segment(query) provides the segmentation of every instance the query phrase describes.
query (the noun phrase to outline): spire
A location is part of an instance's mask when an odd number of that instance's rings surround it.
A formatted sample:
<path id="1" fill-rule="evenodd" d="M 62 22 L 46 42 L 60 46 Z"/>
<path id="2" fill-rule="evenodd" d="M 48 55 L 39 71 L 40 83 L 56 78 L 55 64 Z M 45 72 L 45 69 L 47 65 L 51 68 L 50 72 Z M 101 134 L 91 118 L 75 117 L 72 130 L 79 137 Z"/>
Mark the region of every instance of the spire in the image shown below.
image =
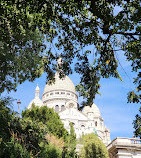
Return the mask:
<path id="1" fill-rule="evenodd" d="M 40 90 L 38 84 L 37 85 L 37 86 L 35 90 L 35 98 L 38 97 L 39 99 L 39 94 Z"/>

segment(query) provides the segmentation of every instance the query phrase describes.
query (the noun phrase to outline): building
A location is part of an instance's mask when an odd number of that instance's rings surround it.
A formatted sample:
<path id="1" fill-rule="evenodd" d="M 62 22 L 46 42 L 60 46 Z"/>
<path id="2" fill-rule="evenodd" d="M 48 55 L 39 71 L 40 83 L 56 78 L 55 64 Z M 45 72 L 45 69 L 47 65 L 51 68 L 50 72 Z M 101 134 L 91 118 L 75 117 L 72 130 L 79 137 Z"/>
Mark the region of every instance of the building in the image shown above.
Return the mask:
<path id="1" fill-rule="evenodd" d="M 69 123 L 71 122 L 73 124 L 77 138 L 81 137 L 83 133 L 84 134 L 93 133 L 97 133 L 98 137 L 102 140 L 107 147 L 109 153 L 109 157 L 112 158 L 141 158 L 141 141 L 140 139 L 130 138 L 122 138 L 116 137 L 111 143 L 110 137 L 110 133 L 109 129 L 104 126 L 104 121 L 102 117 L 99 108 L 93 103 L 92 107 L 88 106 L 84 107 L 83 111 L 79 111 L 78 108 L 79 108 L 78 97 L 76 93 L 74 84 L 68 76 L 65 76 L 61 79 L 59 73 L 63 73 L 61 69 L 56 72 L 55 77 L 55 83 L 51 84 L 47 83 L 44 89 L 44 91 L 42 95 L 42 101 L 39 97 L 40 90 L 38 84 L 35 90 L 35 97 L 30 103 L 28 107 L 30 109 L 33 103 L 37 106 L 41 107 L 42 106 L 46 106 L 50 108 L 53 108 L 59 115 L 61 119 L 64 124 L 64 127 L 70 132 L 70 128 Z M 58 59 L 58 70 L 60 66 L 61 68 L 62 63 L 62 58 Z"/>
<path id="2" fill-rule="evenodd" d="M 141 158 L 141 139 L 131 138 L 120 138 L 118 137 L 114 139 L 107 147 L 109 153 L 109 157 L 112 158 Z"/>
<path id="3" fill-rule="evenodd" d="M 46 106 L 50 108 L 53 108 L 59 114 L 60 118 L 64 124 L 64 127 L 69 131 L 70 131 L 70 127 L 69 123 L 71 122 L 73 124 L 77 138 L 81 137 L 83 134 L 94 133 L 92 132 L 97 133 L 98 137 L 107 145 L 111 142 L 110 137 L 110 132 L 108 128 L 104 126 L 104 122 L 99 109 L 94 103 L 91 107 L 89 106 L 84 107 L 83 111 L 79 111 L 78 108 L 79 108 L 78 97 L 76 93 L 74 84 L 68 76 L 65 76 L 61 79 L 59 73 L 63 73 L 61 69 L 56 72 L 55 77 L 55 83 L 50 84 L 48 83 L 46 84 L 43 95 L 42 96 L 42 101 L 39 97 L 39 93 L 40 91 L 38 85 L 37 86 L 35 90 L 35 97 L 30 103 L 28 107 L 30 109 L 33 103 L 37 106 Z M 60 57 L 58 60 L 58 66 L 57 64 L 58 70 L 62 65 L 62 60 Z"/>

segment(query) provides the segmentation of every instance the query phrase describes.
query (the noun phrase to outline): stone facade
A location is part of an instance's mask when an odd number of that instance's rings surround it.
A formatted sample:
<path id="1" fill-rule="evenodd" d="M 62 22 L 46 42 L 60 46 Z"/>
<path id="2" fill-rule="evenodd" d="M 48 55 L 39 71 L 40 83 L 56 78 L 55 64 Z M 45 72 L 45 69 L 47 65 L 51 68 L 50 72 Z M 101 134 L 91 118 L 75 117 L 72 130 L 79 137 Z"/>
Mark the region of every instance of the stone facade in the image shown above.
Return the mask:
<path id="1" fill-rule="evenodd" d="M 141 139 L 129 138 L 118 138 L 118 137 L 114 139 L 107 147 L 107 148 L 109 152 L 109 157 L 112 158 L 141 158 Z"/>

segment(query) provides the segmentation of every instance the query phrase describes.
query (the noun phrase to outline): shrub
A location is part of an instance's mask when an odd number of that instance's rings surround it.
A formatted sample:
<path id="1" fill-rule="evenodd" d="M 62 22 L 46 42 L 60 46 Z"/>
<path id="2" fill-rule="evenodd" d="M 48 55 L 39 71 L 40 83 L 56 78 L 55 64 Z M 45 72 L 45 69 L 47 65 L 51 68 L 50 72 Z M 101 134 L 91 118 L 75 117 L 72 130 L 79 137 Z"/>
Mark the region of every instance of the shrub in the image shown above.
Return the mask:
<path id="1" fill-rule="evenodd" d="M 108 158 L 109 156 L 108 157 L 108 152 L 105 145 L 103 143 L 96 135 L 92 133 L 93 134 L 88 134 L 83 136 L 82 139 L 83 146 L 80 151 L 79 156 L 80 154 L 80 158 Z"/>

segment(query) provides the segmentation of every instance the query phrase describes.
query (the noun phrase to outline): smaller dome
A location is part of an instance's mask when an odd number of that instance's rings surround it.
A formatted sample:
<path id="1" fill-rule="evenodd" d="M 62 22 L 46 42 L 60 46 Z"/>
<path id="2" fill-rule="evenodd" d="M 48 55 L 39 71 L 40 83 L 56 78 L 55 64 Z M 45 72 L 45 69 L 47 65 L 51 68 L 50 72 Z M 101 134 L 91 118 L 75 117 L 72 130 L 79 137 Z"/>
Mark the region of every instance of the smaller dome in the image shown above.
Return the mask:
<path id="1" fill-rule="evenodd" d="M 43 104 L 43 102 L 39 99 L 41 98 L 35 97 L 30 103 L 28 106 L 28 109 L 31 109 L 32 104 L 36 104 L 34 105 L 37 106 L 41 107 Z"/>
<path id="2" fill-rule="evenodd" d="M 83 113 L 87 115 L 88 113 L 92 112 L 94 115 L 94 117 L 99 117 L 100 116 L 101 118 L 101 114 L 99 109 L 96 105 L 96 104 L 93 103 L 91 107 L 89 106 L 84 107 L 83 112 Z"/>

